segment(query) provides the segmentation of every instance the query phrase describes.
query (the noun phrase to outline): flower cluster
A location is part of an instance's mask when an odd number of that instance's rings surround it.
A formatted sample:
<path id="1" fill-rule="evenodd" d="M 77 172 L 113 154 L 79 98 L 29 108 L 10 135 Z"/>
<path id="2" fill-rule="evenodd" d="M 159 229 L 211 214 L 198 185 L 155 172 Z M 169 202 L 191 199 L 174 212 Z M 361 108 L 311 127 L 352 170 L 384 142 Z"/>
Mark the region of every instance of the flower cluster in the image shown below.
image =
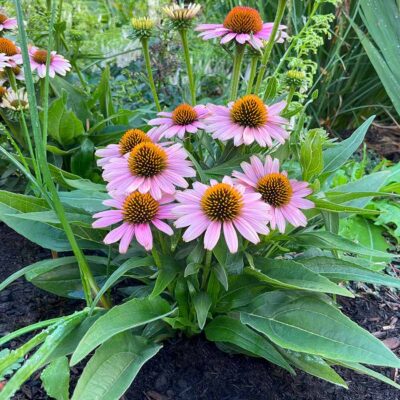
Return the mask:
<path id="1" fill-rule="evenodd" d="M 204 249 L 213 250 L 222 235 L 230 252 L 235 253 L 239 248 L 239 236 L 252 243 L 260 243 L 260 235 L 268 235 L 271 229 L 277 229 L 283 234 L 287 222 L 295 227 L 307 225 L 307 220 L 301 209 L 313 208 L 313 202 L 304 198 L 312 193 L 307 183 L 288 178 L 287 173 L 280 170 L 279 160 L 267 156 L 264 163 L 258 156 L 251 156 L 250 163 L 242 162 L 240 171 L 233 171 L 232 175 L 223 177 L 221 181 L 212 179 L 208 182 L 195 180 L 196 172 L 190 160 L 196 160 L 196 154 L 189 155 L 187 151 L 192 151 L 192 143 L 199 132 L 223 143 L 231 141 L 235 147 L 256 145 L 262 148 L 269 148 L 284 143 L 289 137 L 289 121 L 280 115 L 287 105 L 285 101 L 267 104 L 255 94 L 248 94 L 225 105 L 206 104 L 194 105 L 182 102 L 172 110 L 158 112 L 157 117 L 146 122 L 150 128 L 147 133 L 139 129 L 128 129 L 117 144 L 111 144 L 96 152 L 111 199 L 103 203 L 114 208 L 95 214 L 93 226 L 99 228 L 116 225 L 105 238 L 105 244 L 120 241 L 119 251 L 125 253 L 134 237 L 147 251 L 153 247 L 152 229 L 157 229 L 168 235 L 173 235 L 173 228 L 165 221 L 169 221 L 178 229 L 184 229 L 182 239 L 187 242 L 194 240 L 204 235 Z M 199 25 L 202 38 L 222 37 L 221 44 L 234 40 L 239 44 L 260 49 L 265 41 L 270 39 L 273 23 L 264 23 L 256 10 L 242 6 L 233 8 L 222 25 Z M 200 6 L 191 4 L 187 6 L 172 5 L 163 9 L 171 21 L 182 23 L 189 22 L 200 12 Z M 154 26 L 145 18 L 135 18 L 132 22 L 135 30 L 143 35 Z M 282 42 L 286 37 L 285 26 L 280 26 L 277 42 Z"/>
<path id="2" fill-rule="evenodd" d="M 0 107 L 6 108 L 13 111 L 29 108 L 28 100 L 24 88 L 17 88 L 12 82 L 14 78 L 18 81 L 24 81 L 23 62 L 21 50 L 13 40 L 2 36 L 3 33 L 15 30 L 18 27 L 16 18 L 10 18 L 3 9 L 0 9 L 0 101 L 1 99 Z M 53 51 L 48 55 L 47 51 L 30 45 L 29 50 L 29 55 L 30 67 L 33 72 L 36 72 L 39 78 L 45 78 L 46 74 L 46 66 L 47 58 L 49 58 L 49 77 L 54 78 L 56 74 L 63 76 L 71 69 L 71 63 L 62 56 Z"/>

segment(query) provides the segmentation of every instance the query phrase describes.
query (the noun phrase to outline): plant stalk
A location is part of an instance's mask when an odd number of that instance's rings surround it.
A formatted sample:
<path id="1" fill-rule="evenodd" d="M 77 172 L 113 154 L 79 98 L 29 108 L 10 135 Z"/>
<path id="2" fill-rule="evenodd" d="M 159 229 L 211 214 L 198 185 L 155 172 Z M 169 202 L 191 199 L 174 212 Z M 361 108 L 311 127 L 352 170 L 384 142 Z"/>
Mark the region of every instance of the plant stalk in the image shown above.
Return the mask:
<path id="1" fill-rule="evenodd" d="M 236 100 L 238 93 L 240 78 L 241 68 L 244 55 L 245 47 L 245 45 L 239 44 L 237 42 L 236 46 L 236 50 L 234 58 L 234 62 L 233 66 L 232 77 L 231 87 L 230 100 L 232 101 Z"/>
<path id="2" fill-rule="evenodd" d="M 185 62 L 186 64 L 189 83 L 191 100 L 191 105 L 194 106 L 196 105 L 196 93 L 195 82 L 191 63 L 189 49 L 187 34 L 187 30 L 182 28 L 179 32 L 181 37 L 184 52 Z"/>
<path id="3" fill-rule="evenodd" d="M 150 88 L 156 105 L 157 111 L 160 112 L 161 108 L 158 97 L 155 85 L 152 71 L 151 67 L 151 63 L 149 50 L 148 39 L 146 38 L 142 38 L 141 41 L 146 67 L 149 83 Z"/>
<path id="4" fill-rule="evenodd" d="M 267 66 L 275 41 L 276 35 L 278 31 L 284 12 L 286 6 L 287 0 L 279 0 L 278 5 L 277 13 L 275 17 L 273 28 L 269 40 L 267 44 L 262 58 L 260 70 L 259 70 L 254 92 L 258 95 L 261 85 L 262 81 L 266 71 Z"/>
<path id="5" fill-rule="evenodd" d="M 212 258 L 212 251 L 208 250 L 207 251 L 205 257 L 205 261 L 202 278 L 202 286 L 201 284 L 202 289 L 206 289 L 207 282 L 210 271 L 211 264 Z"/>
<path id="6" fill-rule="evenodd" d="M 251 94 L 252 92 L 254 81 L 256 75 L 257 69 L 258 60 L 258 56 L 253 56 L 251 59 L 250 72 L 247 88 L 246 94 Z"/>

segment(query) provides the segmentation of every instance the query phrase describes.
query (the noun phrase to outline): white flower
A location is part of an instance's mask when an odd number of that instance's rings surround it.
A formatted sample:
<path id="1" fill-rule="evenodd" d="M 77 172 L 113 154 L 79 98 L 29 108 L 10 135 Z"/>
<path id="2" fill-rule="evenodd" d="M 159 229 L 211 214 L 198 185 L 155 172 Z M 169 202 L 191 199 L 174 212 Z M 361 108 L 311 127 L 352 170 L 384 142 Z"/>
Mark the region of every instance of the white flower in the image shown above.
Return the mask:
<path id="1" fill-rule="evenodd" d="M 24 88 L 20 88 L 17 92 L 12 91 L 14 90 L 9 89 L 4 95 L 0 104 L 0 107 L 5 108 L 7 108 L 15 111 L 22 110 L 29 108 L 29 104 L 27 95 Z"/>

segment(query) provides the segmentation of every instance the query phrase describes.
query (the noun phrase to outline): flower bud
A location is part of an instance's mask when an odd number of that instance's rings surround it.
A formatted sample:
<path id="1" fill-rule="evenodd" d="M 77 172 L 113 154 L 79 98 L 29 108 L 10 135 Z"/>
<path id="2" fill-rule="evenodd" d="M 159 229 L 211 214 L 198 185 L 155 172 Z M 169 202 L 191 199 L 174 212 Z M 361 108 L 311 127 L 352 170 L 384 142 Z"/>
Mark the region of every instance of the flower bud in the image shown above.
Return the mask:
<path id="1" fill-rule="evenodd" d="M 141 40 L 142 39 L 146 39 L 150 37 L 153 29 L 155 25 L 154 21 L 148 17 L 138 17 L 140 18 L 133 17 L 131 20 L 132 25 L 133 29 L 133 36 Z"/>
<path id="2" fill-rule="evenodd" d="M 174 4 L 164 7 L 163 10 L 170 21 L 173 29 L 177 30 L 188 29 L 191 25 L 194 18 L 198 15 L 201 10 L 201 4 L 191 3 L 187 6 L 183 5 Z"/>

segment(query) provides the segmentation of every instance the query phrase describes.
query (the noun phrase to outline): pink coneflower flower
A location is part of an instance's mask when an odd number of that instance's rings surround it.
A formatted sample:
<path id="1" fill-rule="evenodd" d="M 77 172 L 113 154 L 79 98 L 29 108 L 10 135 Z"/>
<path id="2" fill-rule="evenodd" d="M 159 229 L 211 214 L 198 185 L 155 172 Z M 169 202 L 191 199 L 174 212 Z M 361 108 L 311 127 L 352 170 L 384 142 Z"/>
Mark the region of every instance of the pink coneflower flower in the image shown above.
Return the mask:
<path id="1" fill-rule="evenodd" d="M 237 178 L 238 183 L 246 186 L 247 190 L 253 193 L 261 194 L 263 201 L 270 205 L 271 223 L 272 228 L 278 227 L 280 232 L 284 233 L 287 220 L 295 227 L 307 225 L 307 219 L 300 209 L 309 209 L 314 207 L 314 203 L 304 197 L 312 193 L 307 182 L 298 181 L 294 179 L 288 179 L 286 171 L 279 172 L 279 160 L 267 156 L 264 166 L 258 157 L 252 156 L 249 163 L 244 162 L 240 165 L 244 173 L 234 171 L 233 176 Z"/>
<path id="2" fill-rule="evenodd" d="M 4 30 L 12 30 L 18 27 L 17 20 L 14 18 L 9 18 L 6 14 L 4 9 L 2 8 L 0 8 L 0 32 Z"/>
<path id="3" fill-rule="evenodd" d="M 211 250 L 216 246 L 222 231 L 229 250 L 232 254 L 238 251 L 238 239 L 236 230 L 245 238 L 256 245 L 260 240 L 258 234 L 269 234 L 267 224 L 269 220 L 268 205 L 261 201 L 261 195 L 257 193 L 245 193 L 245 188 L 240 185 L 234 185 L 230 177 L 224 177 L 222 184 L 212 180 L 210 186 L 197 182 L 193 183 L 193 189 L 176 193 L 176 200 L 181 203 L 174 207 L 172 212 L 178 217 L 174 225 L 179 228 L 188 227 L 183 236 L 184 241 L 194 240 L 205 232 L 204 245 L 206 249 Z"/>
<path id="4" fill-rule="evenodd" d="M 8 62 L 10 67 L 13 67 L 17 65 L 22 64 L 22 57 L 20 48 L 11 40 L 3 37 L 0 37 L 0 52 L 8 57 Z"/>
<path id="5" fill-rule="evenodd" d="M 118 144 L 108 144 L 105 148 L 97 150 L 95 154 L 99 157 L 97 164 L 99 166 L 103 166 L 107 164 L 111 159 L 116 158 L 122 158 L 125 154 L 129 153 L 139 144 L 145 142 L 152 142 L 151 138 L 143 131 L 139 129 L 128 129 L 121 138 Z"/>
<path id="6" fill-rule="evenodd" d="M 177 135 L 181 140 L 187 132 L 188 133 L 194 134 L 200 129 L 205 129 L 205 125 L 201 120 L 207 116 L 208 112 L 207 108 L 203 105 L 198 105 L 193 107 L 187 104 L 181 104 L 171 112 L 161 112 L 157 114 L 160 118 L 153 119 L 148 122 L 148 125 L 155 126 L 148 133 L 151 138 L 156 141 L 164 137 L 169 138 Z"/>
<path id="7" fill-rule="evenodd" d="M 149 192 L 154 199 L 159 200 L 165 194 L 174 194 L 177 187 L 185 188 L 189 185 L 184 178 L 189 177 L 194 177 L 196 174 L 190 163 L 187 159 L 187 154 L 180 144 L 175 144 L 169 147 L 163 147 L 158 144 L 150 142 L 143 142 L 135 147 L 131 152 L 126 154 L 121 158 L 112 158 L 104 167 L 103 178 L 110 183 L 107 186 L 108 190 L 129 193 L 136 191 L 143 193 Z"/>
<path id="8" fill-rule="evenodd" d="M 248 43 L 254 48 L 258 50 L 263 46 L 263 40 L 266 41 L 270 38 L 273 26 L 273 23 L 263 23 L 260 15 L 258 11 L 250 7 L 236 6 L 228 13 L 223 24 L 201 24 L 194 29 L 201 32 L 199 36 L 206 40 L 221 37 L 221 44 L 227 43 L 234 40 L 240 44 Z M 284 25 L 279 25 L 279 34 L 275 42 L 282 43 L 287 36 L 287 33 L 283 31 L 287 27 Z"/>
<path id="9" fill-rule="evenodd" d="M 30 59 L 32 71 L 36 70 L 40 78 L 45 78 L 46 72 L 47 50 L 39 49 L 34 46 L 30 46 L 29 51 Z M 71 68 L 71 63 L 62 56 L 58 54 L 54 51 L 52 51 L 50 56 L 49 75 L 51 78 L 55 78 L 56 73 L 64 77 Z"/>
<path id="10" fill-rule="evenodd" d="M 9 58 L 6 54 L 2 53 L 0 53 L 0 70 L 4 70 L 3 69 L 10 66 L 9 62 Z"/>
<path id="11" fill-rule="evenodd" d="M 150 224 L 154 225 L 157 229 L 169 235 L 173 234 L 172 228 L 166 223 L 161 220 L 172 219 L 171 209 L 173 205 L 167 204 L 174 200 L 172 196 L 166 197 L 156 201 L 149 193 L 143 194 L 137 191 L 128 195 L 114 194 L 112 199 L 106 200 L 102 203 L 115 208 L 114 210 L 103 211 L 96 214 L 92 217 L 99 218 L 91 225 L 95 228 L 102 228 L 122 222 L 122 224 L 108 233 L 104 239 L 104 244 L 111 244 L 120 241 L 119 248 L 119 253 L 126 253 L 130 244 L 134 237 L 147 250 L 151 250 L 153 246 L 153 238 Z"/>
<path id="12" fill-rule="evenodd" d="M 234 102 L 228 104 L 228 107 L 209 104 L 208 107 L 212 114 L 206 120 L 207 130 L 213 133 L 213 138 L 225 141 L 233 138 L 235 147 L 244 144 L 248 145 L 256 141 L 260 146 L 264 147 L 273 145 L 273 139 L 275 139 L 280 143 L 284 143 L 290 134 L 281 126 L 288 124 L 287 120 L 278 115 L 285 108 L 286 104 L 284 101 L 268 106 L 256 95 L 246 95 Z"/>

